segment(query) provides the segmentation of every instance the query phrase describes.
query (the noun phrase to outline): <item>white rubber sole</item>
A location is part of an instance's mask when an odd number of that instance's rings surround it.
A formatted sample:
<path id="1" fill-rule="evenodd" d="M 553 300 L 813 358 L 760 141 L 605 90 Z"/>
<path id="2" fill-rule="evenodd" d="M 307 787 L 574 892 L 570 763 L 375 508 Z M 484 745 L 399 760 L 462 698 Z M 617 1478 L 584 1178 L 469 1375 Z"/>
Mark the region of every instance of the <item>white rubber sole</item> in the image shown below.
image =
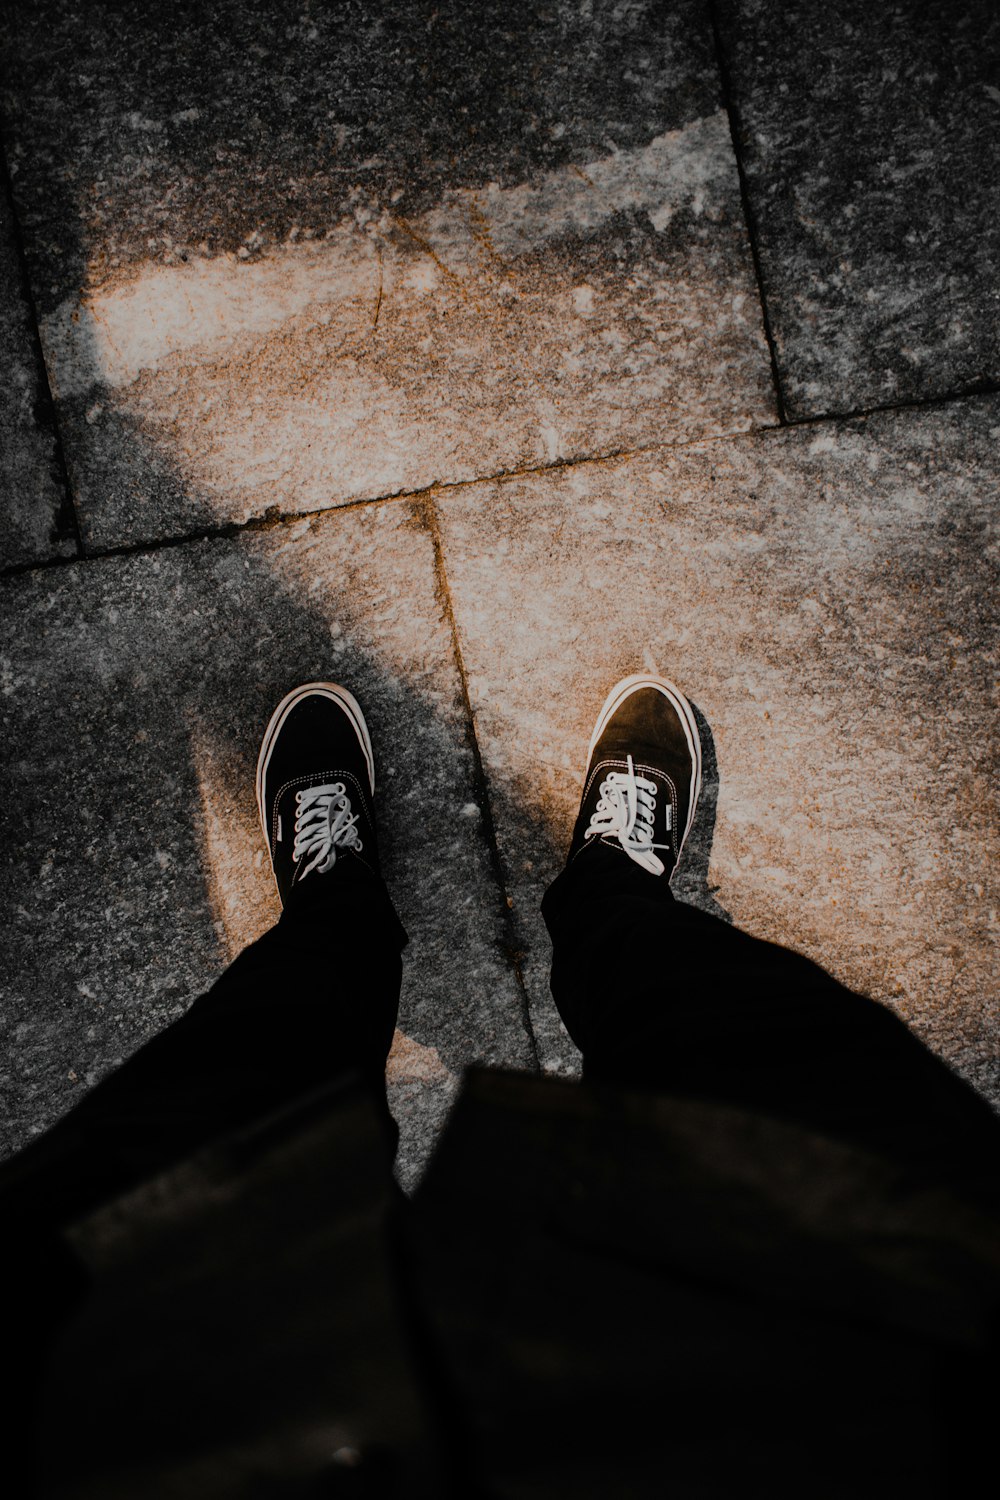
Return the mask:
<path id="1" fill-rule="evenodd" d="M 692 826 L 700 793 L 702 774 L 702 756 L 699 732 L 691 705 L 675 684 L 664 678 L 650 674 L 633 674 L 619 681 L 611 690 L 599 714 L 589 745 L 587 759 L 588 769 L 596 746 L 608 723 L 627 698 L 638 688 L 654 688 L 665 696 L 676 711 L 681 722 L 692 758 L 693 768 L 690 787 L 689 814 L 683 836 L 679 844 L 678 857 Z"/>
<path id="2" fill-rule="evenodd" d="M 372 795 L 375 790 L 374 758 L 369 732 L 360 705 L 350 692 L 338 685 L 325 682 L 315 682 L 302 685 L 285 696 L 274 711 L 265 731 L 258 758 L 256 776 L 256 796 L 265 846 L 271 848 L 263 800 L 264 778 L 277 737 L 289 713 L 303 698 L 314 695 L 330 698 L 345 711 L 360 742 L 366 761 Z"/>

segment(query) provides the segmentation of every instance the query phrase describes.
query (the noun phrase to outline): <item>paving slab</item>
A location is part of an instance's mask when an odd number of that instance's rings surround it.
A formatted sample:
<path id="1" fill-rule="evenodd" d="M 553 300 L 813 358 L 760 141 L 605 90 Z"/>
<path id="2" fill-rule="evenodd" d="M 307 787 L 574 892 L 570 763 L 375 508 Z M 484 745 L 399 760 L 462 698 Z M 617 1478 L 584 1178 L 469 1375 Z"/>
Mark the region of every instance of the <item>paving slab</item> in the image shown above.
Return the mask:
<path id="1" fill-rule="evenodd" d="M 108 8 L 58 0 L 5 7 L 0 29 L 8 57 L 4 92 L 16 186 L 47 362 L 86 540 L 94 548 L 191 532 L 199 519 L 186 500 L 193 486 L 221 521 L 316 509 L 593 454 L 748 428 L 775 420 L 775 402 L 727 115 L 721 105 L 712 32 L 702 0 L 681 0 L 668 10 L 651 0 L 592 11 L 570 3 L 359 4 L 307 9 L 293 3 Z"/>
<path id="2" fill-rule="evenodd" d="M 505 901 L 494 879 L 476 792 L 452 637 L 436 591 L 433 543 L 416 507 L 398 502 L 245 532 L 241 536 L 32 573 L 10 581 L 0 660 L 7 785 L 2 799 L 4 904 L 4 1149 L 11 1150 L 70 1106 L 80 1094 L 204 991 L 233 956 L 275 920 L 279 910 L 257 820 L 253 779 L 260 738 L 274 703 L 297 681 L 331 678 L 351 687 L 366 709 L 378 758 L 380 837 L 388 882 L 409 934 L 400 1025 L 390 1070 L 392 1102 L 402 1129 L 401 1168 L 407 1182 L 419 1171 L 464 1064 L 474 1059 L 512 1067 L 532 1066 L 522 998 L 504 942 Z"/>
<path id="3" fill-rule="evenodd" d="M 716 5 L 752 211 L 756 223 L 760 264 L 786 407 L 793 417 L 838 413 L 965 391 L 1000 378 L 1000 310 L 996 272 L 1000 248 L 995 207 L 1000 184 L 1000 12 L 992 0 L 967 0 L 959 6 L 812 0 L 718 0 Z"/>
<path id="4" fill-rule="evenodd" d="M 674 890 L 755 933 L 806 952 L 846 982 L 887 1003 L 994 1101 L 1000 1102 L 996 997 L 998 828 L 995 705 L 998 652 L 997 598 L 1000 399 L 981 399 L 942 407 L 713 442 L 454 491 L 438 500 L 444 560 L 521 948 L 535 1032 L 546 1068 L 572 1072 L 578 1058 L 556 1019 L 547 988 L 550 945 L 537 912 L 541 894 L 565 858 L 580 793 L 590 730 L 609 687 L 625 673 L 651 669 L 673 678 L 696 704 L 711 737 L 706 796 L 694 848 L 686 851 Z"/>
<path id="5" fill-rule="evenodd" d="M 66 494 L 57 466 L 56 440 L 49 415 L 48 398 L 33 313 L 28 302 L 15 236 L 15 223 L 0 163 L 0 568 L 76 554 L 71 515 L 66 515 Z"/>

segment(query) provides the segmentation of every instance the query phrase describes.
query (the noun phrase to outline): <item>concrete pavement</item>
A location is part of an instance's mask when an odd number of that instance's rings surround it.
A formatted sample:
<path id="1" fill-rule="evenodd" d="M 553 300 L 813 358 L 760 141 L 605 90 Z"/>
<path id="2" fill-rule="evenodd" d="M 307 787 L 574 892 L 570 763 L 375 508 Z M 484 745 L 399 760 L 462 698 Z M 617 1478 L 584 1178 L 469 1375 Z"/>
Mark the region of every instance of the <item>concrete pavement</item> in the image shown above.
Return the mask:
<path id="1" fill-rule="evenodd" d="M 615 676 L 647 665 L 674 677 L 699 706 L 713 750 L 703 813 L 676 888 L 761 935 L 799 947 L 897 1011 L 993 1102 L 998 1102 L 995 684 L 1000 318 L 996 288 L 1000 22 L 984 0 L 947 17 L 769 0 L 578 5 L 191 4 L 162 12 L 51 1 L 2 10 L 3 140 L 12 200 L 0 205 L 0 542 L 5 579 L 0 667 L 5 741 L 4 1148 L 14 1150 L 191 1001 L 277 911 L 255 824 L 252 767 L 271 705 L 297 680 L 333 676 L 363 699 L 382 768 L 380 817 L 390 885 L 412 937 L 391 1080 L 405 1182 L 415 1180 L 467 1061 L 572 1072 L 578 1063 L 546 995 L 547 942 L 536 904 L 565 851 L 592 718 Z"/>

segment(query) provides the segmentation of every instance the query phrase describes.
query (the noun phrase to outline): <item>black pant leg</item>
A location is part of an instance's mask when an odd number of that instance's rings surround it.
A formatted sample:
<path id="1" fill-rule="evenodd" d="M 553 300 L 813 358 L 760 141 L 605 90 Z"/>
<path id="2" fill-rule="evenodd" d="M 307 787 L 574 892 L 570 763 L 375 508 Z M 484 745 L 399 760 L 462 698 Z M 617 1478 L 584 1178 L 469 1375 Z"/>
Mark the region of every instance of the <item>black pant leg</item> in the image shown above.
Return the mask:
<path id="1" fill-rule="evenodd" d="M 726 923 L 672 898 L 666 881 L 651 877 L 620 852 L 597 846 L 560 875 L 544 898 L 543 911 L 553 942 L 552 992 L 561 1017 L 582 1052 L 585 1078 L 715 1099 L 798 1122 L 892 1156 L 926 1176 L 995 1182 L 1000 1154 L 1000 1120 L 979 1096 L 924 1047 L 888 1009 L 844 987 L 801 954 L 753 938 Z"/>
<path id="2" fill-rule="evenodd" d="M 407 939 L 383 883 L 358 862 L 346 860 L 299 892 L 270 931 L 245 950 L 184 1016 L 144 1046 L 45 1135 L 0 1170 L 0 1202 L 25 1229 L 42 1228 L 65 1219 L 151 1175 L 216 1137 L 350 1070 L 363 1074 L 384 1103 L 384 1068 L 396 1020 L 401 978 L 401 951 Z"/>

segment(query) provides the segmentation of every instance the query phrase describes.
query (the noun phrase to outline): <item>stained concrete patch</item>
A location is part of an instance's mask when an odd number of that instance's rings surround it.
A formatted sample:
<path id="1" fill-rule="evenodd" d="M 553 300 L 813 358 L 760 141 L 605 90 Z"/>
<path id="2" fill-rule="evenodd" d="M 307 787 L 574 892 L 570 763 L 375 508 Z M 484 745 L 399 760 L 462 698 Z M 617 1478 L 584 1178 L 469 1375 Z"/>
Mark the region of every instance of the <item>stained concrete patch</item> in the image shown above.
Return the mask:
<path id="1" fill-rule="evenodd" d="M 42 337 L 87 540 L 98 546 L 184 533 L 207 523 L 186 497 L 195 487 L 214 522 L 301 511 L 655 442 L 750 428 L 774 419 L 774 398 L 727 117 L 719 99 L 711 32 L 701 5 L 685 0 L 669 16 L 649 2 L 586 17 L 576 6 L 405 6 L 342 8 L 303 21 L 298 5 L 221 7 L 234 26 L 229 41 L 216 9 L 98 15 L 64 2 L 41 22 L 15 6 L 7 91 L 20 206 L 42 319 Z"/>
<path id="2" fill-rule="evenodd" d="M 24 291 L 21 267 L 15 244 L 13 212 L 0 174 L 0 568 L 76 553 L 71 523 L 63 513 L 64 496 L 57 469 L 55 437 L 47 415 L 45 384 L 33 316 Z"/>
<path id="3" fill-rule="evenodd" d="M 650 668 L 676 680 L 705 717 L 718 757 L 698 843 L 677 874 L 683 897 L 729 914 L 739 926 L 810 953 L 844 981 L 888 1003 L 987 1095 L 999 1101 L 997 1017 L 992 1003 L 998 929 L 995 707 L 1000 401 L 983 399 L 938 409 L 730 440 L 473 488 L 438 500 L 446 570 L 525 961 L 534 1027 L 547 1068 L 573 1069 L 576 1052 L 558 1027 L 547 989 L 549 943 L 537 913 L 541 893 L 564 859 L 580 792 L 589 733 L 610 684 L 628 672 Z M 705 820 L 717 816 L 709 866 Z"/>
<path id="4" fill-rule="evenodd" d="M 433 547 L 418 510 L 402 502 L 125 559 L 109 559 L 16 579 L 10 590 L 0 667 L 7 768 L 3 808 L 6 894 L 4 1144 L 9 1150 L 68 1107 L 77 1096 L 207 988 L 231 957 L 275 920 L 279 910 L 257 823 L 253 775 L 261 732 L 275 703 L 296 682 L 329 677 L 349 685 L 365 707 L 378 757 L 380 836 L 388 882 L 409 933 L 400 1028 L 389 1074 L 403 1134 L 401 1168 L 410 1181 L 424 1159 L 462 1066 L 474 1058 L 513 1067 L 532 1065 L 521 998 L 503 942 L 504 901 L 494 881 L 478 808 L 451 637 L 435 592 Z"/>
<path id="5" fill-rule="evenodd" d="M 872 5 L 859 0 L 833 5 L 814 0 L 779 5 L 765 0 L 719 0 L 717 8 L 728 68 L 783 391 L 792 416 L 833 413 L 914 398 L 958 393 L 1000 377 L 1000 301 L 995 288 L 998 245 L 996 204 L 1000 181 L 1000 13 L 990 0 L 972 0 L 959 6 Z"/>

